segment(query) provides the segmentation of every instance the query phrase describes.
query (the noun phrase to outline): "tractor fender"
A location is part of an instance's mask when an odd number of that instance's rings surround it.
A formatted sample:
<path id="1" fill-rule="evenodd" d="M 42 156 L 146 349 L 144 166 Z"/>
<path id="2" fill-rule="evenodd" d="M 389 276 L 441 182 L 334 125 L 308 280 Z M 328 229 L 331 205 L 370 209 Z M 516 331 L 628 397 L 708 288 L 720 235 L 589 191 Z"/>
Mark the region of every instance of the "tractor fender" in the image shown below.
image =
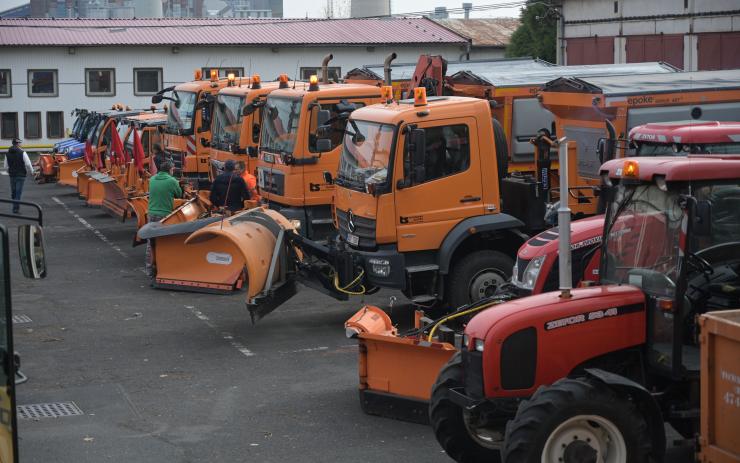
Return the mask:
<path id="1" fill-rule="evenodd" d="M 185 244 L 206 243 L 211 240 L 226 240 L 231 242 L 241 253 L 245 263 L 248 281 L 247 294 L 247 302 L 251 301 L 267 286 L 271 263 L 280 230 L 292 231 L 296 228 L 290 221 L 277 212 L 269 209 L 256 208 L 207 225 L 194 232 L 185 240 Z M 273 274 L 273 284 L 278 280 L 280 272 L 276 270 Z"/>
<path id="2" fill-rule="evenodd" d="M 654 461 L 663 461 L 666 445 L 666 440 L 664 422 L 659 404 L 655 400 L 648 390 L 638 383 L 627 378 L 604 370 L 593 368 L 585 369 L 586 375 L 603 383 L 607 386 L 623 394 L 628 394 L 634 399 L 638 406 L 644 411 L 649 430 L 650 437 L 652 442 L 653 454 Z"/>
<path id="3" fill-rule="evenodd" d="M 502 213 L 496 213 L 498 214 L 484 215 L 467 218 L 459 223 L 447 234 L 440 247 L 437 256 L 437 262 L 440 274 L 448 274 L 450 263 L 455 252 L 459 245 L 467 238 L 472 235 L 487 232 L 503 230 L 510 230 L 519 233 L 519 228 L 524 227 L 524 223 L 518 219 L 510 215 Z M 528 238 L 524 235 L 522 235 L 522 242 Z"/>
<path id="4" fill-rule="evenodd" d="M 190 234 L 214 222 L 220 221 L 221 217 L 215 216 L 213 217 L 169 225 L 158 222 L 152 222 L 144 225 L 138 232 L 138 237 L 141 239 L 150 239 L 164 236 L 168 236 L 180 234 Z"/>

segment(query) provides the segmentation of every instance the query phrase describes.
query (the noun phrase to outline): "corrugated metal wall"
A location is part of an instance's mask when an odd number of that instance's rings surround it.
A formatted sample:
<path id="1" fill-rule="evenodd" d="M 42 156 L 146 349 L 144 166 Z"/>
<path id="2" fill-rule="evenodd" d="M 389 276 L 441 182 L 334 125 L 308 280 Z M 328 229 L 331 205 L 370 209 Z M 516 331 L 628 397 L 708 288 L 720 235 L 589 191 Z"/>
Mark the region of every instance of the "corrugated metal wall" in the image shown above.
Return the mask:
<path id="1" fill-rule="evenodd" d="M 740 32 L 724 32 L 720 33 L 708 33 L 698 34 L 698 66 L 699 70 L 714 70 L 740 68 Z"/>
<path id="2" fill-rule="evenodd" d="M 626 40 L 626 57 L 628 63 L 655 61 L 661 61 L 666 62 L 681 69 L 684 67 L 684 40 L 682 34 L 662 34 L 658 35 L 627 36 Z"/>
<path id="3" fill-rule="evenodd" d="M 614 37 L 596 37 L 572 38 L 568 38 L 566 44 L 566 64 L 571 65 L 600 64 L 610 64 L 614 63 Z"/>

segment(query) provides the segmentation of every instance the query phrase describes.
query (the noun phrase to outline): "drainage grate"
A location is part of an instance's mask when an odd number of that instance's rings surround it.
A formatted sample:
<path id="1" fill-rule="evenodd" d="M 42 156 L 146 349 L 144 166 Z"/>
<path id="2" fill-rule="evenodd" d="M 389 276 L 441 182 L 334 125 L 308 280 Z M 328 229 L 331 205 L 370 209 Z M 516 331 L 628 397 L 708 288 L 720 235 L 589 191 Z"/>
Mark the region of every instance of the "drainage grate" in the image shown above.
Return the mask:
<path id="1" fill-rule="evenodd" d="M 13 323 L 16 324 L 24 323 L 28 323 L 32 322 L 32 321 L 29 316 L 21 314 L 22 315 L 13 315 L 12 320 Z"/>
<path id="2" fill-rule="evenodd" d="M 83 415 L 82 410 L 73 402 L 59 402 L 55 403 L 48 403 L 25 405 L 17 406 L 18 417 L 21 419 L 29 419 L 36 420 L 44 418 L 55 418 L 71 416 Z"/>

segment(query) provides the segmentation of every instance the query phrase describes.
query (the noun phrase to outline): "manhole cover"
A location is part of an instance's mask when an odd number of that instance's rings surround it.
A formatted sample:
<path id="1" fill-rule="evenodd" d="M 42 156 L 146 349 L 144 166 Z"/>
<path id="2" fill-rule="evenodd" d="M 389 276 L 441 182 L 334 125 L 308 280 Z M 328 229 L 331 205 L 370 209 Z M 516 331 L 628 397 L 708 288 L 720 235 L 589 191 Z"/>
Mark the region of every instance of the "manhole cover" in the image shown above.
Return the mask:
<path id="1" fill-rule="evenodd" d="M 18 417 L 21 419 L 30 419 L 35 420 L 45 418 L 54 418 L 72 416 L 83 415 L 82 410 L 73 402 L 59 402 L 55 403 L 48 403 L 25 405 L 17 406 Z"/>
<path id="2" fill-rule="evenodd" d="M 21 315 L 23 314 L 19 315 L 13 315 L 12 320 L 13 323 L 16 324 L 25 323 L 29 323 L 33 321 L 26 315 Z"/>

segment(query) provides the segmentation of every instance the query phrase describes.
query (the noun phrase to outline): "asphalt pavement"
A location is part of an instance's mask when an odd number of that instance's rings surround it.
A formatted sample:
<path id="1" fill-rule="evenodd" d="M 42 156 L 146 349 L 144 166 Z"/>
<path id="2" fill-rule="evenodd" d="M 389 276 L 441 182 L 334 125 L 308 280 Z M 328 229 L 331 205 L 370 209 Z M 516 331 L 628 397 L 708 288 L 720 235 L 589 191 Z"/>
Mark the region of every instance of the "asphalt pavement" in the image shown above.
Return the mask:
<path id="1" fill-rule="evenodd" d="M 98 208 L 86 207 L 73 189 L 53 184 L 39 185 L 28 179 L 23 199 L 40 203 L 43 209 L 48 271 L 47 279 L 34 281 L 23 279 L 12 250 L 15 347 L 22 359 L 22 370 L 30 379 L 17 388 L 18 405 L 72 402 L 77 408 L 70 417 L 19 419 L 20 461 L 25 462 L 374 462 L 447 462 L 429 427 L 364 415 L 358 406 L 357 343 L 345 337 L 343 324 L 364 302 L 359 298 L 341 303 L 307 288 L 253 327 L 244 304 L 244 293 L 225 296 L 150 289 L 143 270 L 144 246 L 131 247 L 136 224 L 114 220 Z M 393 292 L 382 292 L 364 301 L 386 306 Z M 404 305 L 393 310 L 395 318 L 409 319 L 411 308 Z M 9 197 L 8 177 L 0 177 L 0 197 Z M 9 228 L 18 221 L 2 219 Z"/>

